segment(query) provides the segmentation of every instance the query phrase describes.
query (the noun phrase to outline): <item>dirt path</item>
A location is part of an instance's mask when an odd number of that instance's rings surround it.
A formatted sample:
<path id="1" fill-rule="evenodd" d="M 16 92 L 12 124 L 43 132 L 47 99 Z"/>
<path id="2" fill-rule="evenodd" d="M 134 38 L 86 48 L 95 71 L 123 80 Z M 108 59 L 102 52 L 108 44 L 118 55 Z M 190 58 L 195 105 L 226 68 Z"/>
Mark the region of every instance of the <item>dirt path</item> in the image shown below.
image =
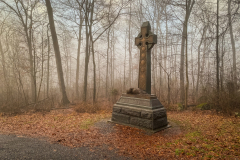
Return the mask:
<path id="1" fill-rule="evenodd" d="M 1 160 L 10 159 L 16 159 L 20 160 L 24 159 L 35 159 L 35 160 L 39 159 L 40 160 L 47 159 L 62 160 L 60 159 L 69 160 L 79 159 L 88 160 L 94 160 L 98 159 L 103 160 L 103 159 L 114 160 L 126 160 L 131 159 L 126 157 L 120 156 L 116 153 L 116 150 L 108 150 L 108 147 L 103 145 L 98 147 L 93 148 L 83 147 L 75 148 L 71 148 L 57 144 L 53 144 L 49 143 L 46 139 L 39 139 L 20 136 L 12 135 L 4 135 L 0 134 L 0 158 Z"/>

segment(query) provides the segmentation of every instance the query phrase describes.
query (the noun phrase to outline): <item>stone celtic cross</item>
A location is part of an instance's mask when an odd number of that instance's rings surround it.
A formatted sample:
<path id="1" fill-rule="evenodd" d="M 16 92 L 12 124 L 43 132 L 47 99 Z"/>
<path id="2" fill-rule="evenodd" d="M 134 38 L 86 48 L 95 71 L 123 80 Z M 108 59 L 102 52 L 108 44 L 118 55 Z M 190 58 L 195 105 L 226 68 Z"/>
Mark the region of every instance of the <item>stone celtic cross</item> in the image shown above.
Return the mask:
<path id="1" fill-rule="evenodd" d="M 148 21 L 146 22 L 144 22 L 141 27 L 141 31 L 135 39 L 135 44 L 140 50 L 140 56 L 139 69 L 138 88 L 139 88 L 144 91 L 145 91 L 149 94 L 151 94 L 151 50 L 153 47 L 157 42 L 157 35 L 153 34 L 151 31 L 151 27 Z"/>

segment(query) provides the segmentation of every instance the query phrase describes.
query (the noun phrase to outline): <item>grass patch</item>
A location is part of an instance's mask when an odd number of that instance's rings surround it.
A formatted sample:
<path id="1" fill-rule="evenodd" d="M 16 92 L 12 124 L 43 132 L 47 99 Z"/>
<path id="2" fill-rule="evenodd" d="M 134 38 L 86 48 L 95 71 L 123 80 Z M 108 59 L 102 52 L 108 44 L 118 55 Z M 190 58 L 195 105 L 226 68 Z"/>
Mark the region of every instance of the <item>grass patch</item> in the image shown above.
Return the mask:
<path id="1" fill-rule="evenodd" d="M 175 155 L 179 156 L 179 155 L 184 153 L 184 149 L 175 149 Z"/>
<path id="2" fill-rule="evenodd" d="M 191 137 L 196 138 L 194 137 L 198 137 L 202 134 L 198 131 L 196 131 L 188 133 L 184 136 L 189 137 Z"/>
<path id="3" fill-rule="evenodd" d="M 87 119 L 83 121 L 82 122 L 80 125 L 80 129 L 87 129 L 95 123 L 95 121 L 94 120 L 89 118 L 90 119 Z"/>

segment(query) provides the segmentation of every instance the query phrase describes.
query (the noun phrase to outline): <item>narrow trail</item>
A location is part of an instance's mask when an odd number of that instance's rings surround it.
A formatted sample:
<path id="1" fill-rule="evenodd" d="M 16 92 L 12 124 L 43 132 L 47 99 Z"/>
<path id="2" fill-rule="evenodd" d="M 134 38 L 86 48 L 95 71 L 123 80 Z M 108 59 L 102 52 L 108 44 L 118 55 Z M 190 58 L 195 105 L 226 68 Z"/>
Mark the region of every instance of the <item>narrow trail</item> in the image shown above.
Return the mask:
<path id="1" fill-rule="evenodd" d="M 13 159 L 24 160 L 28 159 L 41 160 L 45 159 L 62 160 L 73 160 L 77 159 L 90 160 L 94 160 L 98 159 L 103 160 L 105 159 L 110 160 L 128 160 L 131 158 L 120 156 L 116 153 L 116 150 L 108 150 L 108 147 L 104 145 L 98 147 L 90 148 L 86 147 L 70 148 L 59 144 L 55 144 L 51 143 L 45 139 L 44 138 L 40 139 L 26 137 L 22 136 L 12 135 L 8 135 L 0 134 L 0 159 L 3 160 L 8 159 L 15 160 Z"/>

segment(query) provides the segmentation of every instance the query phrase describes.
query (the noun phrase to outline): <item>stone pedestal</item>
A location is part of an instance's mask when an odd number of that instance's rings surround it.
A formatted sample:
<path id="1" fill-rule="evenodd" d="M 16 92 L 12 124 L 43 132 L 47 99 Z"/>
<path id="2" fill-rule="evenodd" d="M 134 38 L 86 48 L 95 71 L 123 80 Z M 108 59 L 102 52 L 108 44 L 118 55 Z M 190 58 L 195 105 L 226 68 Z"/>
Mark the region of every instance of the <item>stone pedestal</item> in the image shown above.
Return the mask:
<path id="1" fill-rule="evenodd" d="M 121 97 L 113 107 L 112 118 L 111 120 L 112 122 L 144 129 L 156 132 L 162 129 L 169 127 L 168 123 L 167 118 L 166 110 L 157 98 L 156 96 L 147 94 L 139 94 L 135 95 L 131 94 L 123 94 Z"/>

